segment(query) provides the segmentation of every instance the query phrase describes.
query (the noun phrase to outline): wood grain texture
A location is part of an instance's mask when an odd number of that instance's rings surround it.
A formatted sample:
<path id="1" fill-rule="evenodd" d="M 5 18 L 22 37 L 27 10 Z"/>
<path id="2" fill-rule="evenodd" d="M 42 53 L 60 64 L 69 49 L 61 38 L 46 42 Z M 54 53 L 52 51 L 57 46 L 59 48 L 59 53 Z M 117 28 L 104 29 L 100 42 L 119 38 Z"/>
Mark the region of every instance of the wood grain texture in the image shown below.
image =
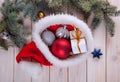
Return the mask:
<path id="1" fill-rule="evenodd" d="M 14 60 L 13 62 L 14 59 L 14 56 L 13 49 L 11 46 L 8 51 L 6 51 L 2 49 L 0 49 L 0 82 L 13 82 L 13 75 L 14 77 L 13 73 Z"/>
<path id="2" fill-rule="evenodd" d="M 14 72 L 13 70 L 14 76 L 14 82 L 31 82 L 31 77 L 32 76 L 28 75 L 28 73 L 21 69 L 19 65 L 16 61 L 16 59 L 15 61 L 16 57 L 20 50 L 18 48 L 14 48 L 14 60 L 13 58 L 14 62 Z"/>
<path id="3" fill-rule="evenodd" d="M 80 65 L 74 66 L 69 68 L 69 82 L 86 82 L 86 61 L 87 60 L 83 61 Z"/>
<path id="4" fill-rule="evenodd" d="M 50 82 L 68 82 L 67 79 L 68 81 L 67 74 L 67 68 L 61 68 L 54 66 L 52 67 L 50 67 Z"/>
<path id="5" fill-rule="evenodd" d="M 49 67 L 43 66 L 42 67 L 42 73 L 37 77 L 39 78 L 32 78 L 32 82 L 49 82 L 50 77 L 49 72 Z"/>
<path id="6" fill-rule="evenodd" d="M 112 18 L 115 22 L 115 36 L 114 37 L 110 37 L 108 33 L 107 38 L 107 82 L 120 82 L 120 16 L 118 17 L 112 17 Z M 110 3 L 116 6 L 120 9 L 120 0 L 114 1 L 116 0 L 109 0 Z"/>
<path id="7" fill-rule="evenodd" d="M 93 34 L 94 42 L 94 47 L 98 49 L 101 49 L 103 54 L 100 59 L 94 58 L 93 58 L 91 54 L 87 61 L 87 82 L 106 82 L 105 79 L 105 56 L 106 58 L 105 54 L 106 56 L 105 51 L 105 41 L 106 43 L 105 38 L 106 38 L 105 27 L 103 23 L 95 30 L 94 30 Z"/>

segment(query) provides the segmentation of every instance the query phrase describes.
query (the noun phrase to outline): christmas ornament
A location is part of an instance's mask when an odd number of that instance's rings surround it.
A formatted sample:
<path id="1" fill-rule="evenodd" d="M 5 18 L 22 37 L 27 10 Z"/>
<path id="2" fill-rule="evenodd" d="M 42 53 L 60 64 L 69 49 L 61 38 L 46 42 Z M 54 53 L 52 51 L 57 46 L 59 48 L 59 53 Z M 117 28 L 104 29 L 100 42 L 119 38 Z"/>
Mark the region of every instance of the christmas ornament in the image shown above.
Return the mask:
<path id="1" fill-rule="evenodd" d="M 50 31 L 47 30 L 42 33 L 42 38 L 45 43 L 49 46 L 51 46 L 55 39 L 55 35 Z"/>
<path id="2" fill-rule="evenodd" d="M 92 51 L 93 57 L 94 59 L 95 57 L 99 59 L 100 59 L 100 56 L 104 54 L 101 53 L 101 49 L 94 49 L 93 53 Z"/>
<path id="3" fill-rule="evenodd" d="M 44 18 L 45 17 L 45 13 L 41 11 L 38 13 L 38 17 L 40 18 Z"/>
<path id="4" fill-rule="evenodd" d="M 61 59 L 65 59 L 69 57 L 71 50 L 71 46 L 69 41 L 65 39 L 58 39 L 53 43 L 52 47 L 52 51 L 53 55 Z"/>
<path id="5" fill-rule="evenodd" d="M 63 26 L 65 27 L 62 27 L 58 28 L 56 32 L 56 36 L 59 38 L 69 38 L 70 34 L 69 36 L 69 32 L 66 28 L 66 25 Z"/>
<path id="6" fill-rule="evenodd" d="M 0 35 L 0 38 L 5 39 L 3 40 L 7 40 L 10 39 L 10 35 L 6 32 L 2 32 Z"/>

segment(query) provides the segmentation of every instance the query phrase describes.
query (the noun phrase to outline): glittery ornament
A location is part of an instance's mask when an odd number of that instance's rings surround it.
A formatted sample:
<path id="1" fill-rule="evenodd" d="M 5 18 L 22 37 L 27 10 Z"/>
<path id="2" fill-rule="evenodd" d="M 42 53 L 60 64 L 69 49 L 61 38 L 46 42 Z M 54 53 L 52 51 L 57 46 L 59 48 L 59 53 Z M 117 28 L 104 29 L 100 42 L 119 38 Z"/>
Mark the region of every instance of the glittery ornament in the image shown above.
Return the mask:
<path id="1" fill-rule="evenodd" d="M 47 30 L 42 33 L 42 38 L 45 43 L 49 46 L 51 46 L 53 43 L 55 39 L 55 35 L 50 31 Z"/>
<path id="2" fill-rule="evenodd" d="M 65 28 L 68 26 L 64 25 L 64 27 L 61 27 L 56 30 L 56 36 L 59 38 L 69 38 L 70 36 L 69 31 Z"/>
<path id="3" fill-rule="evenodd" d="M 10 39 L 10 35 L 6 32 L 2 32 L 0 35 L 1 38 L 5 40 L 6 40 Z"/>
<path id="4" fill-rule="evenodd" d="M 93 58 L 97 58 L 100 59 L 100 56 L 103 55 L 101 51 L 101 49 L 96 49 L 96 47 L 92 53 L 93 54 Z"/>
<path id="5" fill-rule="evenodd" d="M 41 11 L 38 13 L 38 17 L 40 18 L 44 18 L 45 17 L 45 13 Z"/>
<path id="6" fill-rule="evenodd" d="M 58 39 L 53 43 L 52 47 L 52 51 L 53 55 L 59 58 L 60 59 L 65 59 L 69 57 L 70 56 L 71 48 L 70 42 L 68 40 L 61 38 L 63 39 Z"/>

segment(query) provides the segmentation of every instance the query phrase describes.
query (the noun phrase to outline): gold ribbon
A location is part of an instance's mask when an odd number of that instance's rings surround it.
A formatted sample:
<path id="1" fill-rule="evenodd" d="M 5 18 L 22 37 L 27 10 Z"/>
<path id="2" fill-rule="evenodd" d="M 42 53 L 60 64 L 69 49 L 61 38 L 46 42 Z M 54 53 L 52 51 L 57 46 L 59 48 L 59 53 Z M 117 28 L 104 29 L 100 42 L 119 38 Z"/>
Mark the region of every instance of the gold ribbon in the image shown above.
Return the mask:
<path id="1" fill-rule="evenodd" d="M 74 27 L 75 35 L 76 36 L 72 35 L 73 39 L 76 39 L 77 41 L 77 46 L 80 53 L 81 53 L 81 50 L 79 45 L 82 32 L 77 28 Z"/>

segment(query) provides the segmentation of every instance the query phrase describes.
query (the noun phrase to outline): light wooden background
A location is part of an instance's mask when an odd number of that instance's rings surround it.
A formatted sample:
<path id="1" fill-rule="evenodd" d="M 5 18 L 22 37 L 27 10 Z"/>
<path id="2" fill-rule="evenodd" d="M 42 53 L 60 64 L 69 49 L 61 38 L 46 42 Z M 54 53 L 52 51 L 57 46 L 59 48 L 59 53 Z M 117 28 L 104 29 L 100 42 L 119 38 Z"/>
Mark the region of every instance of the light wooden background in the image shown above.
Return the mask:
<path id="1" fill-rule="evenodd" d="M 112 17 L 115 22 L 116 27 L 115 30 L 115 35 L 114 37 L 110 37 L 108 33 L 107 33 L 103 22 L 100 26 L 100 27 L 93 31 L 94 43 L 96 44 L 94 44 L 96 48 L 101 48 L 104 55 L 102 55 L 100 60 L 93 59 L 91 55 L 87 60 L 86 60 L 79 65 L 68 68 L 60 68 L 53 66 L 55 67 L 44 67 L 43 72 L 39 78 L 35 79 L 29 76 L 28 74 L 21 70 L 15 60 L 15 58 L 18 52 L 19 52 L 17 48 L 13 47 L 10 47 L 8 51 L 6 51 L 2 49 L 0 49 L 0 82 L 120 82 L 120 40 L 119 42 L 120 38 L 120 17 Z M 110 0 L 108 1 L 112 3 L 110 4 L 116 5 L 120 10 L 120 0 Z M 0 4 L 4 1 L 2 0 L 0 0 L 1 3 Z"/>

